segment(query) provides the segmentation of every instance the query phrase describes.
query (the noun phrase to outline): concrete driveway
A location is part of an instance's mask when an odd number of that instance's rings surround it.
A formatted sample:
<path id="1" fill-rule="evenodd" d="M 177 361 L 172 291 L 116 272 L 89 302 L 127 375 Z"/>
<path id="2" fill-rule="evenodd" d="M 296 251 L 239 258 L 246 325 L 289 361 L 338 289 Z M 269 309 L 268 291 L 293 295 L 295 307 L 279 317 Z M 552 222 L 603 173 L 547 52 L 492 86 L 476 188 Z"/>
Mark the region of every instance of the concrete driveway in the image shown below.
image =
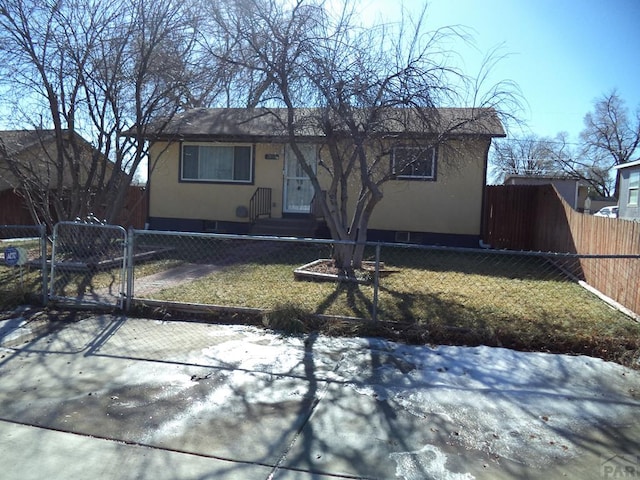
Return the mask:
<path id="1" fill-rule="evenodd" d="M 298 479 L 365 478 L 386 479 L 615 478 L 615 472 L 640 472 L 640 372 L 588 357 L 513 352 L 505 349 L 407 346 L 381 340 L 319 337 L 285 337 L 250 327 L 213 325 L 184 322 L 164 322 L 107 315 L 98 315 L 32 331 L 18 320 L 0 322 L 0 477 L 10 479 L 57 479 L 84 478 L 117 479 Z"/>

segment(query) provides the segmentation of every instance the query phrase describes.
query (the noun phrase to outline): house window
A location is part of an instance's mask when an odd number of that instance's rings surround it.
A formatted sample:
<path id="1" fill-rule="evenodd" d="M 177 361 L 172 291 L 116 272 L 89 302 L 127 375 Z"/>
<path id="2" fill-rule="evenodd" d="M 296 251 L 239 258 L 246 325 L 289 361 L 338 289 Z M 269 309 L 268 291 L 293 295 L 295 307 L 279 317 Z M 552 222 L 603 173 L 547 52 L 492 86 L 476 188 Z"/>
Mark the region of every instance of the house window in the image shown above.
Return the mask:
<path id="1" fill-rule="evenodd" d="M 396 178 L 409 179 L 435 180 L 436 170 L 436 149 L 433 147 L 422 148 L 418 147 L 394 147 L 392 154 L 392 173 Z"/>
<path id="2" fill-rule="evenodd" d="M 229 182 L 252 183 L 252 146 L 222 145 L 183 145 L 182 153 L 181 180 L 188 181 Z"/>
<path id="3" fill-rule="evenodd" d="M 628 202 L 629 205 L 638 206 L 640 183 L 640 171 L 636 171 L 634 172 L 630 172 L 629 181 L 629 186 L 628 193 L 629 191 Z"/>

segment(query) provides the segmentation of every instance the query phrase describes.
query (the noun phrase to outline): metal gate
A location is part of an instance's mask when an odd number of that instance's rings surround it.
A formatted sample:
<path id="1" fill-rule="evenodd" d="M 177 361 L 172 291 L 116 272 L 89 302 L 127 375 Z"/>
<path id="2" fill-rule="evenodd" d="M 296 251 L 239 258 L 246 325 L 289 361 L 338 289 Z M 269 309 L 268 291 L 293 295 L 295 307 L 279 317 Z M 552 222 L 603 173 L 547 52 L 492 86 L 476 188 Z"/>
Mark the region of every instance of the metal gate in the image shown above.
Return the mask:
<path id="1" fill-rule="evenodd" d="M 122 308 L 124 297 L 126 262 L 126 230 L 119 226 L 73 222 L 60 222 L 54 226 L 49 296 L 51 300 L 79 305 L 101 305 Z"/>

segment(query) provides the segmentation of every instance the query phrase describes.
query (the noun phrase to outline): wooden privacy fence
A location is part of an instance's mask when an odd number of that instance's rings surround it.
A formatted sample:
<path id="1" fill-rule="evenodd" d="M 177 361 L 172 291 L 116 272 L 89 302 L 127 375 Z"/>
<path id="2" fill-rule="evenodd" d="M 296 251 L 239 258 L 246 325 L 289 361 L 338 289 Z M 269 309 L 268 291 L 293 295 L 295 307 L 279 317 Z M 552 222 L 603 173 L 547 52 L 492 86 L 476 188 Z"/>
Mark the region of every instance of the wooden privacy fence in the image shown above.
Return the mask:
<path id="1" fill-rule="evenodd" d="M 147 221 L 148 209 L 148 196 L 145 187 L 130 186 L 127 192 L 122 209 L 119 215 L 114 223 L 126 228 L 131 227 L 138 229 L 144 229 Z"/>
<path id="2" fill-rule="evenodd" d="M 123 207 L 120 212 L 114 223 L 122 226 L 126 228 L 131 227 L 138 229 L 143 229 L 147 220 L 148 202 L 148 196 L 144 187 L 130 186 L 127 192 L 124 202 Z M 26 202 L 22 196 L 14 190 L 9 189 L 0 192 L 0 225 L 33 225 L 34 222 L 31 216 Z M 95 213 L 98 218 L 102 217 L 101 212 L 97 211 Z"/>
<path id="3" fill-rule="evenodd" d="M 571 270 L 579 279 L 636 313 L 640 315 L 640 222 L 595 216 L 574 211 L 552 185 L 530 186 L 515 186 L 486 186 L 486 199 L 483 223 L 483 241 L 493 248 L 579 254 L 578 270 Z"/>
<path id="4" fill-rule="evenodd" d="M 26 204 L 21 196 L 11 189 L 8 189 L 0 192 L 0 225 L 32 225 L 33 221 Z"/>
<path id="5" fill-rule="evenodd" d="M 536 197 L 539 186 L 486 186 L 486 194 L 485 207 L 483 213 L 483 241 L 495 248 L 504 249 L 533 250 L 533 227 L 536 214 Z"/>

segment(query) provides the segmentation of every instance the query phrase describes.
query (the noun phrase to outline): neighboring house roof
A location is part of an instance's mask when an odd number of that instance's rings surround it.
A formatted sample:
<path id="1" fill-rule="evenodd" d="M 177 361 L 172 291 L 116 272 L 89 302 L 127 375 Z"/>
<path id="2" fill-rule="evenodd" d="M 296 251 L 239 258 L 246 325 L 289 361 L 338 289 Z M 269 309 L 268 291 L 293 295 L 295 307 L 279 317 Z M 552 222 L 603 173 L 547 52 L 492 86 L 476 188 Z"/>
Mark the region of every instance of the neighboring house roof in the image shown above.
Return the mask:
<path id="1" fill-rule="evenodd" d="M 34 129 L 30 130 L 0 130 L 0 146 L 5 146 L 7 155 L 16 155 L 30 148 L 35 147 L 39 148 L 45 145 L 53 144 L 55 141 L 55 130 L 51 129 Z M 79 134 L 75 133 L 75 137 L 82 143 L 88 147 L 92 148 L 91 144 Z M 70 137 L 70 132 L 67 130 L 63 130 L 65 140 Z"/>
<path id="2" fill-rule="evenodd" d="M 44 186 L 54 186 L 58 183 L 56 176 L 52 173 L 55 169 L 54 164 L 56 160 L 56 135 L 53 129 L 34 129 L 30 130 L 0 130 L 0 189 L 21 187 L 21 180 L 15 177 L 14 173 L 6 162 L 5 155 L 23 170 L 25 176 L 36 180 Z M 96 158 L 105 158 L 108 171 L 113 170 L 113 164 L 104 157 L 81 135 L 64 130 L 64 139 L 69 140 L 72 134 L 79 145 L 83 147 L 82 154 L 83 163 L 80 174 L 86 174 Z M 69 185 L 69 167 L 65 164 L 64 168 L 65 176 L 63 180 L 63 185 Z M 101 157 L 95 157 L 96 153 Z"/>
<path id="3" fill-rule="evenodd" d="M 585 186 L 589 184 L 584 180 L 566 176 L 555 176 L 533 175 L 509 175 L 504 179 L 504 184 L 517 184 L 524 184 L 527 182 L 537 183 L 546 182 L 574 182 L 581 186 L 583 185 Z"/>
<path id="4" fill-rule="evenodd" d="M 43 146 L 49 144 L 54 140 L 53 131 L 49 130 L 4 130 L 0 132 L 0 190 L 17 187 L 21 183 L 16 178 L 6 162 L 5 156 L 12 159 L 17 159 L 29 163 L 29 160 L 24 160 L 24 157 L 30 149 L 42 150 Z"/>
<path id="5" fill-rule="evenodd" d="M 640 159 L 637 160 L 614 166 L 613 168 L 614 170 L 618 170 L 630 167 L 640 166 Z"/>
<path id="6" fill-rule="evenodd" d="M 166 125 L 159 126 L 154 130 L 161 133 L 147 135 L 152 139 L 170 139 L 235 138 L 276 141 L 287 137 L 286 122 L 287 109 L 201 108 L 186 111 L 173 117 Z M 416 110 L 410 109 L 390 108 L 378 110 L 380 120 L 376 129 L 382 135 L 422 135 L 426 134 L 469 135 L 496 137 L 507 136 L 494 109 L 449 108 Z M 319 139 L 325 136 L 319 126 L 326 109 L 305 108 L 295 110 L 294 115 L 297 136 Z M 371 110 L 360 110 L 363 117 Z"/>
<path id="7" fill-rule="evenodd" d="M 586 192 L 584 192 L 584 187 L 588 186 L 588 183 L 582 180 L 565 176 L 560 176 L 512 175 L 505 178 L 504 185 L 519 185 L 523 186 L 530 185 L 542 185 L 547 184 L 553 185 L 562 197 L 575 209 L 584 208 L 584 198 L 581 199 L 579 193 L 580 189 L 583 188 L 583 196 L 586 196 Z"/>
<path id="8" fill-rule="evenodd" d="M 47 143 L 54 139 L 54 130 L 4 130 L 0 132 L 0 144 L 5 146 L 7 155 L 15 155 L 31 147 L 40 145 L 43 143 Z"/>

